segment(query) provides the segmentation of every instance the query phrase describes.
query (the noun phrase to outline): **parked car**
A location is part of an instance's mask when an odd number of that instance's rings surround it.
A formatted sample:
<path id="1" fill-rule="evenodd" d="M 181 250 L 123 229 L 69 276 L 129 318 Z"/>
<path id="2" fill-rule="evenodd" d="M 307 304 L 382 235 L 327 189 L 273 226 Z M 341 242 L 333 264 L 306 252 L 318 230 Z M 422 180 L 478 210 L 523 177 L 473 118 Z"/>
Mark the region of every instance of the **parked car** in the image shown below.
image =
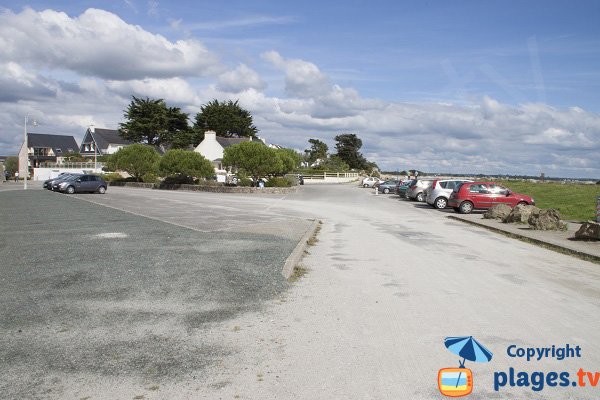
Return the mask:
<path id="1" fill-rule="evenodd" d="M 57 179 L 64 177 L 70 173 L 63 172 L 58 175 L 58 176 L 48 179 L 44 181 L 42 187 L 48 189 L 50 189 L 52 182 Z"/>
<path id="2" fill-rule="evenodd" d="M 509 189 L 494 182 L 466 182 L 457 185 L 449 197 L 448 206 L 452 207 L 456 212 L 466 214 L 470 213 L 474 209 L 488 209 L 497 204 L 506 204 L 513 208 L 516 204 L 535 205 L 534 199 L 529 196 L 522 194 L 513 192 Z"/>
<path id="3" fill-rule="evenodd" d="M 434 180 L 431 185 L 425 191 L 426 199 L 426 203 L 438 209 L 444 209 L 447 205 L 450 195 L 458 183 L 471 182 L 473 181 L 469 180 L 465 180 L 449 179 L 447 180 Z"/>
<path id="4" fill-rule="evenodd" d="M 54 188 L 59 186 L 57 184 L 61 182 L 77 176 L 81 176 L 84 174 L 76 173 L 64 173 L 55 178 L 48 180 L 44 182 L 46 189 L 51 190 L 57 190 Z"/>
<path id="5" fill-rule="evenodd" d="M 54 185 L 58 191 L 70 194 L 81 192 L 97 192 L 101 194 L 105 194 L 107 187 L 107 183 L 101 177 L 90 174 L 83 174 L 85 175 L 71 177 Z"/>
<path id="6" fill-rule="evenodd" d="M 411 183 L 406 193 L 406 197 L 410 200 L 421 202 L 425 201 L 425 192 L 424 194 L 425 189 L 431 185 L 432 181 L 431 180 L 415 179 L 411 181 Z"/>
<path id="7" fill-rule="evenodd" d="M 367 177 L 362 180 L 362 186 L 365 188 L 371 187 L 372 188 L 377 183 L 382 181 L 379 178 L 375 177 Z"/>
<path id="8" fill-rule="evenodd" d="M 406 193 L 412 181 L 413 180 L 407 180 L 409 181 L 405 181 L 397 185 L 395 189 L 395 193 L 401 198 L 406 198 Z"/>
<path id="9" fill-rule="evenodd" d="M 402 181 L 396 180 L 386 180 L 388 181 L 383 181 L 375 184 L 374 186 L 378 188 L 379 192 L 381 192 L 385 194 L 388 194 L 395 190 L 396 186 Z"/>

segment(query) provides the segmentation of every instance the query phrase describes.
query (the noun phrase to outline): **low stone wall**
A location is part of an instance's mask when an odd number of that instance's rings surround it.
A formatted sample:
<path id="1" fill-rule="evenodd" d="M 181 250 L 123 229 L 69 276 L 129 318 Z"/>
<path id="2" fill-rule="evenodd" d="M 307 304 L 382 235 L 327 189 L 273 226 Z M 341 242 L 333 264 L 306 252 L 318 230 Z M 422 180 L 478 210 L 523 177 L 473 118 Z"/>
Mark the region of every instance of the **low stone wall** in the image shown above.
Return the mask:
<path id="1" fill-rule="evenodd" d="M 216 186 L 202 185 L 178 184 L 156 184 L 148 183 L 126 182 L 109 182 L 109 186 L 114 186 L 134 188 L 154 189 L 163 190 L 173 190 L 196 191 L 219 193 L 243 193 L 266 194 L 283 194 L 296 193 L 298 189 L 298 186 L 288 187 L 267 187 L 263 188 L 247 187 L 238 187 L 215 185 Z"/>

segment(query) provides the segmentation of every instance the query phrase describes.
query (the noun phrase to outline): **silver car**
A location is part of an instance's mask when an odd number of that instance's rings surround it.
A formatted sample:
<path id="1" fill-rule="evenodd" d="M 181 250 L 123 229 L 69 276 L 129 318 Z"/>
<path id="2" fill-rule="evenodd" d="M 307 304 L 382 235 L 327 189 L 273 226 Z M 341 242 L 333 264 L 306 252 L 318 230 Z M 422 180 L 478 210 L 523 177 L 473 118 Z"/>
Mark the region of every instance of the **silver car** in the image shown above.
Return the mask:
<path id="1" fill-rule="evenodd" d="M 425 201 L 425 189 L 432 184 L 432 180 L 414 179 L 411 183 L 406 193 L 406 197 L 410 200 L 422 202 Z"/>
<path id="2" fill-rule="evenodd" d="M 471 180 L 457 179 L 450 179 L 446 180 L 434 180 L 431 185 L 425 191 L 426 199 L 426 203 L 438 209 L 443 209 L 447 206 L 449 197 L 453 190 L 458 184 L 466 182 L 472 182 Z"/>

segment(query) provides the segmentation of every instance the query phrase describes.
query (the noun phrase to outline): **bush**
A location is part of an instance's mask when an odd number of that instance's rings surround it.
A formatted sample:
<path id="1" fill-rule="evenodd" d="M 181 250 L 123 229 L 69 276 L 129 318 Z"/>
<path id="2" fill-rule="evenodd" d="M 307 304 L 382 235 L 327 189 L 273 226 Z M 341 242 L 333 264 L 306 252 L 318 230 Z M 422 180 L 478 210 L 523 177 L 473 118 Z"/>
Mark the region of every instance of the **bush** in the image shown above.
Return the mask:
<path id="1" fill-rule="evenodd" d="M 290 187 L 292 186 L 292 182 L 291 180 L 284 177 L 273 177 L 268 180 L 265 185 L 267 187 Z"/>
<path id="2" fill-rule="evenodd" d="M 180 149 L 171 149 L 165 153 L 159 162 L 159 169 L 163 176 L 175 176 L 179 175 L 184 176 L 190 176 L 206 178 L 213 177 L 215 172 L 212 163 L 200 154 L 193 151 L 188 151 Z"/>
<path id="3" fill-rule="evenodd" d="M 158 183 L 159 181 L 158 177 L 153 173 L 147 173 L 142 176 L 142 181 L 145 183 Z"/>
<path id="4" fill-rule="evenodd" d="M 110 173 L 108 173 L 103 175 L 102 177 L 105 181 L 110 182 L 112 182 L 123 181 L 124 179 L 122 175 L 118 173 L 114 172 Z"/>
<path id="5" fill-rule="evenodd" d="M 250 187 L 253 185 L 253 181 L 251 179 L 245 177 L 243 178 L 239 178 L 238 180 L 238 184 L 236 185 L 243 187 Z"/>
<path id="6" fill-rule="evenodd" d="M 175 184 L 194 184 L 195 182 L 193 177 L 186 176 L 180 175 L 174 175 L 176 176 L 172 176 L 166 177 L 163 181 L 163 183 L 168 185 Z"/>

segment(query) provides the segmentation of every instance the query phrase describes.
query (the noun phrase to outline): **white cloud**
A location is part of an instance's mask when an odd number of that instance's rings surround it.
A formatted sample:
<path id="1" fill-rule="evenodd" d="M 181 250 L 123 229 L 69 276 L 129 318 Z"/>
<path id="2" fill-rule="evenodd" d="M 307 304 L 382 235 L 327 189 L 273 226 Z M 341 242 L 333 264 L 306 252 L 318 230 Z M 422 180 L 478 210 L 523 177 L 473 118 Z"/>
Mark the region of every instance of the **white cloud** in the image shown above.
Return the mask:
<path id="1" fill-rule="evenodd" d="M 18 64 L 13 62 L 9 62 L 0 64 L 0 102 L 9 102 L 21 100 L 34 100 L 46 97 L 54 97 L 58 89 L 58 84 L 50 80 L 39 76 L 31 72 L 26 70 Z"/>
<path id="2" fill-rule="evenodd" d="M 149 79 L 125 81 L 108 81 L 106 85 L 111 90 L 117 93 L 124 98 L 131 100 L 131 96 L 142 97 L 159 98 L 163 99 L 169 104 L 175 103 L 179 105 L 194 104 L 199 101 L 195 90 L 190 86 L 188 82 L 180 78 L 173 78 L 169 79 Z"/>
<path id="3" fill-rule="evenodd" d="M 17 14 L 5 9 L 0 15 L 0 54 L 5 61 L 25 62 L 45 68 L 68 69 L 81 74 L 116 80 L 138 79 L 148 77 L 163 78 L 181 76 L 205 76 L 219 72 L 221 68 L 217 57 L 209 51 L 198 40 L 180 40 L 173 43 L 160 35 L 150 33 L 138 26 L 128 24 L 116 15 L 106 11 L 95 9 L 88 9 L 78 17 L 72 18 L 65 13 L 49 10 L 38 12 L 31 9 L 26 9 Z"/>
<path id="4" fill-rule="evenodd" d="M 250 89 L 262 90 L 267 86 L 258 73 L 244 64 L 240 64 L 236 69 L 221 74 L 218 78 L 218 89 L 225 92 L 238 93 Z"/>
<path id="5" fill-rule="evenodd" d="M 285 72 L 286 91 L 291 97 L 308 98 L 317 96 L 326 95 L 331 89 L 331 84 L 326 76 L 321 72 L 317 66 L 312 63 L 301 60 L 289 59 L 284 59 L 277 51 L 271 51 L 263 54 L 263 58 L 271 63 L 277 68 Z"/>

